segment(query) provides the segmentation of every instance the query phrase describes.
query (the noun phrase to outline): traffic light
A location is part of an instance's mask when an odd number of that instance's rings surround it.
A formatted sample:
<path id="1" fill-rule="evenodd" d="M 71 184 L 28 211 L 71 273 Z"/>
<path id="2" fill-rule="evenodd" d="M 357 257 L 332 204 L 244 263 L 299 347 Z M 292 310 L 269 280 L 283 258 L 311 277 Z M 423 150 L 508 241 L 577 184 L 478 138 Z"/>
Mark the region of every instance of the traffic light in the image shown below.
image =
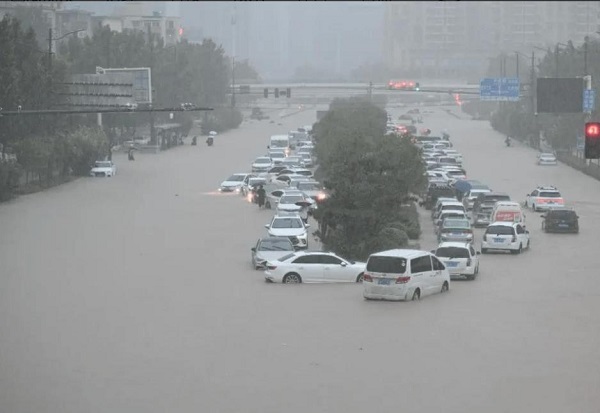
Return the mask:
<path id="1" fill-rule="evenodd" d="M 286 93 L 287 98 L 290 98 L 291 96 L 291 88 L 287 88 Z"/>
<path id="2" fill-rule="evenodd" d="M 420 89 L 420 83 L 418 82 L 416 83 L 415 84 L 414 89 L 417 91 L 421 90 Z"/>
<path id="3" fill-rule="evenodd" d="M 277 88 L 274 89 L 274 94 L 275 98 L 279 98 L 279 89 Z"/>
<path id="4" fill-rule="evenodd" d="M 589 122 L 585 124 L 585 146 L 584 151 L 586 159 L 600 159 L 600 122 Z"/>
<path id="5" fill-rule="evenodd" d="M 264 88 L 264 98 L 268 98 L 268 88 Z"/>

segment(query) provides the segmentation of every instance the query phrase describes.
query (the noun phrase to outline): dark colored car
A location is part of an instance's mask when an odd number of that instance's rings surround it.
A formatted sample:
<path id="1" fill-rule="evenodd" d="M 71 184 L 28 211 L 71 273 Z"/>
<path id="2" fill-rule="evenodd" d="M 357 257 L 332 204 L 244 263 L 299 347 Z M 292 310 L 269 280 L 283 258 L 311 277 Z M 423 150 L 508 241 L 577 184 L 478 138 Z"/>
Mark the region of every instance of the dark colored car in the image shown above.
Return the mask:
<path id="1" fill-rule="evenodd" d="M 541 215 L 543 219 L 542 224 L 542 230 L 546 232 L 565 232 L 578 233 L 579 231 L 578 216 L 574 210 L 564 209 L 552 209 Z"/>
<path id="2" fill-rule="evenodd" d="M 455 189 L 451 186 L 447 185 L 440 185 L 430 184 L 426 195 L 424 201 L 419 204 L 429 210 L 432 208 L 440 197 L 448 197 L 452 198 L 455 197 L 456 193 Z"/>
<path id="3" fill-rule="evenodd" d="M 480 193 L 474 202 L 473 207 L 472 216 L 475 217 L 478 215 L 480 209 L 483 204 L 491 204 L 493 208 L 493 206 L 496 202 L 501 201 L 512 201 L 509 195 L 505 193 L 495 192 L 489 192 L 485 193 Z"/>

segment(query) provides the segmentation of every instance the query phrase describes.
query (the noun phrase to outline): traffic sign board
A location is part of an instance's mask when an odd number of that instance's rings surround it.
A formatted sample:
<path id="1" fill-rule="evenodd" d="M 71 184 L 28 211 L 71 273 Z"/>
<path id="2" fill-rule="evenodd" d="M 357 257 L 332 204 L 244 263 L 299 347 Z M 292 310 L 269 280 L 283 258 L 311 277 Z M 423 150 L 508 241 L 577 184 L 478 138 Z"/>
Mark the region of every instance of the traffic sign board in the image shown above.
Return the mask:
<path id="1" fill-rule="evenodd" d="M 591 89 L 585 89 L 583 95 L 583 112 L 591 113 L 594 110 L 595 106 L 595 90 Z"/>
<path id="2" fill-rule="evenodd" d="M 583 151 L 585 147 L 585 141 L 584 136 L 577 136 L 577 150 L 579 151 Z"/>
<path id="3" fill-rule="evenodd" d="M 520 82 L 519 78 L 483 78 L 480 83 L 480 99 L 486 101 L 519 101 L 520 97 Z"/>

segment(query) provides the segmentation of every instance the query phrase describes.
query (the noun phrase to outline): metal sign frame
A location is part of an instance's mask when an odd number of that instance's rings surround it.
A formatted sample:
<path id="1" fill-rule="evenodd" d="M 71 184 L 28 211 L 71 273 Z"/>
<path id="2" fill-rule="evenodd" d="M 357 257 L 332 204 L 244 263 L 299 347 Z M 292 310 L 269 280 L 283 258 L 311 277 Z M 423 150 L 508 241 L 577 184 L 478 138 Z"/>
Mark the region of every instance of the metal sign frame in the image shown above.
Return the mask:
<path id="1" fill-rule="evenodd" d="M 152 83 L 151 68 L 146 67 L 136 68 L 104 68 L 96 66 L 96 74 L 115 73 L 133 73 L 133 88 L 134 100 L 139 104 L 152 104 Z"/>

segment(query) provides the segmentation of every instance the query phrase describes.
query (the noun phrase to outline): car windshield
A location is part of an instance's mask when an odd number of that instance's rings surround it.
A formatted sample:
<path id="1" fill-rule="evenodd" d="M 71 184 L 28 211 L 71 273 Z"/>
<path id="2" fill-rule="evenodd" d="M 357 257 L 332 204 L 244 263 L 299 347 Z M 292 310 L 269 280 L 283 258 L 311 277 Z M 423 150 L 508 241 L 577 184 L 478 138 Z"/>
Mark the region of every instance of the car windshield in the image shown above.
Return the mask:
<path id="1" fill-rule="evenodd" d="M 467 248 L 457 247 L 442 247 L 438 248 L 435 255 L 439 257 L 450 258 L 470 258 L 469 252 Z"/>
<path id="2" fill-rule="evenodd" d="M 366 270 L 373 272 L 382 273 L 403 274 L 406 270 L 407 259 L 399 257 L 375 256 L 371 256 L 368 261 L 366 266 Z"/>
<path id="3" fill-rule="evenodd" d="M 266 180 L 262 178 L 251 178 L 249 181 L 249 186 L 252 186 L 260 184 L 265 184 L 266 182 Z"/>
<path id="4" fill-rule="evenodd" d="M 444 229 L 445 228 L 460 228 L 469 229 L 471 228 L 469 220 L 463 219 L 446 219 L 443 224 Z"/>
<path id="5" fill-rule="evenodd" d="M 269 164 L 271 163 L 271 159 L 267 157 L 263 157 L 261 158 L 257 158 L 255 161 L 255 163 L 260 164 Z"/>
<path id="6" fill-rule="evenodd" d="M 288 254 L 278 259 L 278 261 L 282 262 L 286 261 L 291 258 L 295 256 L 296 254 L 294 253 L 290 253 L 292 254 Z"/>
<path id="7" fill-rule="evenodd" d="M 285 195 L 280 198 L 280 204 L 295 204 L 296 202 L 300 202 L 304 200 L 304 197 L 300 195 Z"/>
<path id="8" fill-rule="evenodd" d="M 560 219 L 567 220 L 574 219 L 576 218 L 576 214 L 574 211 L 566 210 L 554 210 L 547 213 L 547 217 L 553 219 Z"/>
<path id="9" fill-rule="evenodd" d="M 559 192 L 540 192 L 539 197 L 546 198 L 560 198 L 561 196 Z"/>
<path id="10" fill-rule="evenodd" d="M 285 158 L 285 154 L 283 153 L 277 152 L 273 152 L 275 153 L 271 153 L 270 156 L 271 159 L 276 158 Z"/>
<path id="11" fill-rule="evenodd" d="M 299 182 L 297 186 L 298 189 L 304 191 L 315 191 L 320 189 L 318 184 L 313 183 Z"/>
<path id="12" fill-rule="evenodd" d="M 291 242 L 287 238 L 283 238 L 278 240 L 272 239 L 263 240 L 260 244 L 258 250 L 261 251 L 293 251 L 294 248 Z"/>
<path id="13" fill-rule="evenodd" d="M 286 228 L 294 228 L 294 229 L 298 228 L 303 228 L 303 224 L 300 218 L 278 218 L 273 221 L 271 228 L 277 228 L 281 229 Z"/>
<path id="14" fill-rule="evenodd" d="M 110 168 L 111 166 L 111 162 L 107 161 L 99 161 L 95 163 L 95 166 L 101 168 Z"/>
<path id="15" fill-rule="evenodd" d="M 495 202 L 502 201 L 510 201 L 510 197 L 508 195 L 504 196 L 500 195 L 495 195 L 491 196 L 485 196 L 485 203 L 490 203 L 494 204 Z"/>
<path id="16" fill-rule="evenodd" d="M 239 182 L 244 180 L 245 176 L 246 175 L 232 175 L 226 180 L 228 181 Z"/>
<path id="17" fill-rule="evenodd" d="M 487 231 L 486 229 L 486 234 L 497 235 L 513 235 L 514 231 L 513 227 L 506 226 L 502 226 L 496 225 L 498 226 L 491 225 L 493 226 L 488 226 Z"/>

